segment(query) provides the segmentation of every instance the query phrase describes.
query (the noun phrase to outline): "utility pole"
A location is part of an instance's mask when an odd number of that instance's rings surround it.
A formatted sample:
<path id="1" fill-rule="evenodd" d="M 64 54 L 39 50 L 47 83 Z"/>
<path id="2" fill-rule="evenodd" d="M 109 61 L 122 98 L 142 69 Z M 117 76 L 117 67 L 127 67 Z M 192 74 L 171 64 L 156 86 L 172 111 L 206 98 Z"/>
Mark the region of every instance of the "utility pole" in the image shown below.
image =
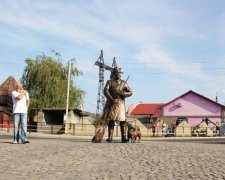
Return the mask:
<path id="1" fill-rule="evenodd" d="M 69 60 L 69 64 L 68 75 L 67 90 L 67 94 L 66 107 L 66 118 L 64 119 L 65 129 L 65 133 L 67 131 L 68 117 L 69 102 L 69 95 L 70 89 L 70 85 L 71 77 L 70 79 L 71 73 L 71 65 L 73 60 L 74 62 L 74 59 L 70 59 L 72 60 Z"/>
<path id="2" fill-rule="evenodd" d="M 105 103 L 104 90 L 104 65 L 103 50 L 101 50 L 101 53 L 98 59 L 95 63 L 95 65 L 99 66 L 99 77 L 98 92 L 97 105 L 96 114 L 97 116 L 101 116 Z"/>

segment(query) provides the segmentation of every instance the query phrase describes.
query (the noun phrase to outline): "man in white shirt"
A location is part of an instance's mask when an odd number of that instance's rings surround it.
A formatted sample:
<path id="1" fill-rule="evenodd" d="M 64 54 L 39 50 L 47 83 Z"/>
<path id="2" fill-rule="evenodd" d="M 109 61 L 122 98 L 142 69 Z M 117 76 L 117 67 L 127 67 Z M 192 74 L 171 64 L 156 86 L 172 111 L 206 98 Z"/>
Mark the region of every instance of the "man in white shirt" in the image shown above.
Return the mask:
<path id="1" fill-rule="evenodd" d="M 13 109 L 14 121 L 14 144 L 20 143 L 19 142 L 20 136 L 19 132 L 19 128 L 20 122 L 22 127 L 21 132 L 21 139 L 23 144 L 28 143 L 30 142 L 27 139 L 27 115 L 28 109 L 30 102 L 29 95 L 27 91 L 23 90 L 22 84 L 21 83 L 17 83 L 16 86 L 16 90 L 12 92 Z"/>

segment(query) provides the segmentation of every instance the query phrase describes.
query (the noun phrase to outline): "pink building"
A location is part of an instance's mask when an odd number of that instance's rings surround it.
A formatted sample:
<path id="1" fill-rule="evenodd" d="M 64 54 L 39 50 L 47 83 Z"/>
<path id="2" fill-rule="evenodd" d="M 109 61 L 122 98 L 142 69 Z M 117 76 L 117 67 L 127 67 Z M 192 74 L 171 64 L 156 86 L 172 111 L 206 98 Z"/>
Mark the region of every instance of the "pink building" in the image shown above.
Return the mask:
<path id="1" fill-rule="evenodd" d="M 182 95 L 167 103 L 161 107 L 162 111 L 161 117 L 164 119 L 173 120 L 185 120 L 193 127 L 197 125 L 204 119 L 208 118 L 209 120 L 209 127 L 215 126 L 211 122 L 217 123 L 215 122 L 224 122 L 224 111 L 225 107 L 222 105 L 197 93 L 190 90 L 186 93 Z"/>

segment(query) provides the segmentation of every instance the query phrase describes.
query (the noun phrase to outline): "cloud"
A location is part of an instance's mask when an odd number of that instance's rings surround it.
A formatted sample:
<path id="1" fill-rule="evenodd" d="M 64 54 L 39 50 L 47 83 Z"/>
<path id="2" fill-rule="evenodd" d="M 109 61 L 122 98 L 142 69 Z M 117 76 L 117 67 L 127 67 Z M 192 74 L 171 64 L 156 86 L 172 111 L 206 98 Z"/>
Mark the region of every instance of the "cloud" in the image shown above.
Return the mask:
<path id="1" fill-rule="evenodd" d="M 159 70 L 162 72 L 171 73 L 190 74 L 195 77 L 200 76 L 201 76 L 202 70 L 202 66 L 198 64 L 192 65 L 191 63 L 189 64 L 182 63 L 182 60 L 180 60 L 176 59 L 174 52 L 165 48 L 161 47 L 156 44 L 152 44 L 148 46 L 147 46 L 143 49 L 140 50 L 135 56 L 135 57 L 140 63 L 144 63 L 149 69 L 155 70 Z"/>
<path id="2" fill-rule="evenodd" d="M 4 46 L 5 46 L 13 48 L 20 47 L 20 48 L 35 49 L 45 47 L 45 46 L 42 40 L 34 35 L 34 34 L 29 31 L 26 30 L 26 29 L 19 27 L 14 28 L 14 30 L 12 30 L 12 26 L 0 26 L 1 34 L 2 37 L 4 37 L 0 39 L 0 43 L 4 44 Z"/>
<path id="3" fill-rule="evenodd" d="M 10 25 L 26 28 L 28 30 L 34 31 L 61 37 L 71 41 L 78 44 L 89 44 L 98 48 L 100 48 L 103 43 L 105 47 L 110 47 L 111 43 L 105 40 L 102 36 L 98 36 L 95 31 L 92 31 L 90 26 L 85 27 L 85 25 L 80 23 L 79 18 L 75 12 L 73 14 L 74 23 L 71 23 L 70 20 L 66 20 L 67 16 L 61 14 L 59 4 L 55 3 L 54 9 L 50 9 L 50 5 L 37 3 L 32 3 L 35 1 L 27 1 L 30 2 L 29 6 L 25 3 L 20 2 L 14 3 L 12 2 L 8 4 L 4 4 L 10 8 L 7 8 L 3 6 L 0 10 L 5 16 L 1 16 L 0 19 L 1 22 Z M 50 12 L 42 12 L 45 11 L 50 10 Z M 83 14 L 79 15 L 82 16 Z M 86 29 L 90 28 L 89 30 Z"/>

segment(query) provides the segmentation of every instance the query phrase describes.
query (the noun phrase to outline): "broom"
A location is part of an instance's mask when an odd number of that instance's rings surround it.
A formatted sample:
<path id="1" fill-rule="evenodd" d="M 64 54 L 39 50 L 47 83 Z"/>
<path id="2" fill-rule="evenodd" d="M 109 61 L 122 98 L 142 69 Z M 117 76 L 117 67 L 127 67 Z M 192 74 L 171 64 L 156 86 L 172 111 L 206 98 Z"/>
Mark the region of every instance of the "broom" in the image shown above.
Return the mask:
<path id="1" fill-rule="evenodd" d="M 92 142 L 96 143 L 100 143 L 102 142 L 105 131 L 108 125 L 109 121 L 108 119 L 114 119 L 109 117 L 113 117 L 117 116 L 114 114 L 118 113 L 118 107 L 117 103 L 110 104 L 112 103 L 108 102 L 107 102 L 105 107 L 107 106 L 111 106 L 111 107 L 110 111 L 104 111 L 104 113 L 102 117 L 103 118 L 105 122 L 104 123 L 96 132 L 93 138 L 92 137 Z"/>
<path id="2" fill-rule="evenodd" d="M 103 116 L 102 116 L 105 121 L 103 125 L 97 130 L 93 138 L 92 137 L 92 142 L 97 143 L 101 143 L 103 139 L 104 134 L 109 122 L 109 120 L 107 119 L 112 119 L 114 118 L 109 118 L 110 117 L 115 117 L 118 112 L 118 107 L 117 103 L 112 103 L 114 104 L 108 103 L 106 103 L 106 106 L 110 105 L 111 107 L 110 111 L 109 112 L 105 111 L 103 115 Z M 107 116 L 109 117 L 107 118 L 104 117 Z"/>
<path id="3" fill-rule="evenodd" d="M 96 133 L 92 139 L 92 142 L 97 143 L 101 143 L 102 142 L 105 131 L 105 130 L 107 127 L 108 122 L 104 122 L 106 123 L 104 124 L 98 129 Z"/>

